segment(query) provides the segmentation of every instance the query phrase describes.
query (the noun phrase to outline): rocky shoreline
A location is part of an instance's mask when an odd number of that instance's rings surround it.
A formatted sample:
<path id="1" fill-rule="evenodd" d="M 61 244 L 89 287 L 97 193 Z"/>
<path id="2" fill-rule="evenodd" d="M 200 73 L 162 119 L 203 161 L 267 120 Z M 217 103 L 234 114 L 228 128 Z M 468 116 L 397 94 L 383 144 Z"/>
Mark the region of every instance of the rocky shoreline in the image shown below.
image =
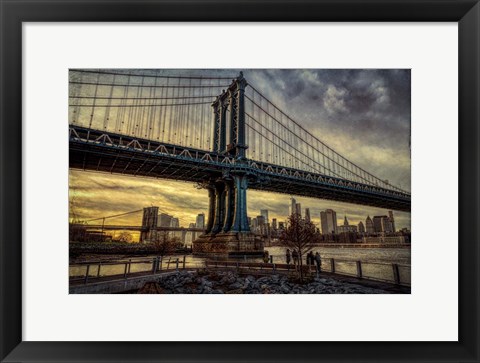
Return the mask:
<path id="1" fill-rule="evenodd" d="M 148 282 L 136 293 L 143 294 L 383 294 L 391 292 L 378 288 L 367 287 L 357 284 L 342 282 L 330 277 L 316 277 L 302 283 L 296 280 L 293 276 L 279 275 L 258 276 L 248 275 L 240 275 L 232 271 L 201 271 L 191 272 L 181 271 L 176 273 L 164 276 L 156 282 Z"/>

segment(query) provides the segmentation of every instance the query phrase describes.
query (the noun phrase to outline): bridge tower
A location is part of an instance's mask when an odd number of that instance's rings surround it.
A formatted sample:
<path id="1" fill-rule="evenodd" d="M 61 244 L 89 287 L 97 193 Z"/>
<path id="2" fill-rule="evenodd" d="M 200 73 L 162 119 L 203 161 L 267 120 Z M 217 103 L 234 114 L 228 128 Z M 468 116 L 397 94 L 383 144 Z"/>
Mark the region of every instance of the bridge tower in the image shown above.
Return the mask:
<path id="1" fill-rule="evenodd" d="M 143 213 L 141 230 L 140 241 L 141 243 L 145 243 L 151 240 L 154 240 L 156 236 L 156 229 L 158 225 L 158 212 L 159 208 L 154 206 L 148 207 L 143 209 Z"/>
<path id="2" fill-rule="evenodd" d="M 249 181 L 256 177 L 250 174 L 246 162 L 245 154 L 248 147 L 245 140 L 245 89 L 248 84 L 241 71 L 239 76 L 232 81 L 231 85 L 218 96 L 212 105 L 214 118 L 213 152 L 221 156 L 233 157 L 236 167 L 232 169 L 225 169 L 221 175 L 204 182 L 204 186 L 209 192 L 209 202 L 208 221 L 206 229 L 206 233 L 193 242 L 193 252 L 200 254 L 207 253 L 232 255 L 255 254 L 262 254 L 264 245 L 260 238 L 256 238 L 249 228 L 247 216 L 247 192 Z"/>

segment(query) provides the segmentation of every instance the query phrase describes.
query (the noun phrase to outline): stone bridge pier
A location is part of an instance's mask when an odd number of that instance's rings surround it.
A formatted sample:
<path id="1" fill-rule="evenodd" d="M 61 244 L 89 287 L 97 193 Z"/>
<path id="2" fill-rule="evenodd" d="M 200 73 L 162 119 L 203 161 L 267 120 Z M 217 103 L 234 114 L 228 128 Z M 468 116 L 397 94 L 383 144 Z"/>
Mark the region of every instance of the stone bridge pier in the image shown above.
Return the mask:
<path id="1" fill-rule="evenodd" d="M 207 227 L 205 233 L 193 242 L 193 253 L 198 254 L 253 255 L 259 255 L 263 254 L 264 248 L 264 243 L 262 239 L 251 232 L 249 227 L 247 215 L 247 199 L 248 177 L 247 173 L 238 173 L 224 177 L 211 182 L 206 186 L 209 194 L 209 206 Z"/>
<path id="2" fill-rule="evenodd" d="M 264 245 L 262 240 L 254 235 L 250 230 L 247 217 L 247 192 L 249 180 L 253 180 L 255 176 L 249 174 L 247 170 L 241 167 L 245 160 L 245 151 L 248 147 L 245 143 L 245 123 L 244 94 L 247 83 L 241 72 L 239 76 L 233 80 L 227 91 L 222 92 L 212 105 L 214 118 L 213 151 L 221 155 L 228 155 L 235 158 L 235 164 L 239 166 L 233 171 L 225 171 L 223 175 L 205 181 L 204 186 L 208 191 L 209 201 L 208 219 L 206 232 L 193 242 L 193 253 L 198 254 L 225 254 L 230 255 L 263 254 Z M 228 145 L 227 142 L 227 122 L 229 126 Z M 227 109 L 229 116 L 227 121 Z"/>

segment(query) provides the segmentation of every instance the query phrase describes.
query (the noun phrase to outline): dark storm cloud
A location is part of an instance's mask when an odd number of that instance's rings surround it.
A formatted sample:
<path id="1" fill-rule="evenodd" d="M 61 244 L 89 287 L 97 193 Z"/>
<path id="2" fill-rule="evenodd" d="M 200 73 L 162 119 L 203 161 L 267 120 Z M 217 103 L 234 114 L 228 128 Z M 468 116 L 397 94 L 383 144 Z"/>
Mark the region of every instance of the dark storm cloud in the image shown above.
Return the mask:
<path id="1" fill-rule="evenodd" d="M 292 117 L 327 144 L 347 158 L 376 175 L 406 189 L 410 190 L 410 157 L 411 81 L 410 70 L 399 69 L 389 70 L 309 70 L 246 70 L 244 74 L 248 81 L 287 112 Z"/>
<path id="2" fill-rule="evenodd" d="M 309 126 L 311 130 L 323 127 L 330 128 L 340 128 L 346 132 L 374 141 L 383 142 L 389 145 L 389 139 L 400 136 L 408 140 L 410 124 L 410 70 L 271 70 L 264 73 L 269 77 L 264 77 L 261 71 L 251 71 L 254 79 L 262 85 L 261 89 L 264 93 L 266 88 L 271 99 L 282 99 L 283 103 L 288 106 L 289 113 L 295 118 Z M 272 85 L 271 78 L 275 79 Z"/>

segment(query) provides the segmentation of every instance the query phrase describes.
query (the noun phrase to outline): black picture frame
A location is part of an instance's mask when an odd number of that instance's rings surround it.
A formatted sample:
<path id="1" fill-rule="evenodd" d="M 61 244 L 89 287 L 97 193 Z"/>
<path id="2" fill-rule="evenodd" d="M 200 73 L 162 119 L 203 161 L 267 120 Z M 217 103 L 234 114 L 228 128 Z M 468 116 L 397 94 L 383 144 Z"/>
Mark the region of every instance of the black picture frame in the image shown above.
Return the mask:
<path id="1" fill-rule="evenodd" d="M 316 361 L 354 361 L 479 362 L 479 298 L 480 294 L 479 273 L 479 185 L 480 23 L 480 4 L 473 0 L 382 0 L 339 0 L 335 1 L 307 0 L 258 0 L 180 0 L 125 0 L 121 1 L 57 0 L 0 0 L 1 36 L 0 204 L 1 281 L 0 286 L 0 358 L 2 362 L 60 362 L 141 361 L 182 362 L 213 361 L 271 362 Z M 459 321 L 459 342 L 40 342 L 22 341 L 22 165 L 22 22 L 57 22 L 197 21 L 307 21 L 458 22 L 459 60 Z"/>

